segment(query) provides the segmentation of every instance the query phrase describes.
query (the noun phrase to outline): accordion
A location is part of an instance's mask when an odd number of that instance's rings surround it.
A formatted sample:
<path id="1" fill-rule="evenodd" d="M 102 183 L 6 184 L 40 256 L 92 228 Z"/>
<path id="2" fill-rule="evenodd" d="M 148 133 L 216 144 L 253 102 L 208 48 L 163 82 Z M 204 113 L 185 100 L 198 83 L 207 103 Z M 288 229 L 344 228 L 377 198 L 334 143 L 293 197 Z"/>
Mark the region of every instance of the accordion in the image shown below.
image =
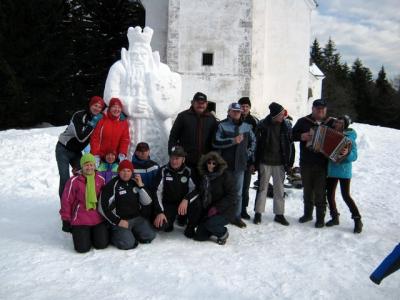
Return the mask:
<path id="1" fill-rule="evenodd" d="M 341 133 L 325 125 L 321 125 L 311 129 L 312 138 L 306 145 L 307 148 L 315 152 L 320 153 L 334 162 L 338 163 L 342 161 L 346 156 L 341 155 L 341 151 L 345 148 L 348 148 L 349 152 L 351 151 L 351 140 L 345 136 Z"/>

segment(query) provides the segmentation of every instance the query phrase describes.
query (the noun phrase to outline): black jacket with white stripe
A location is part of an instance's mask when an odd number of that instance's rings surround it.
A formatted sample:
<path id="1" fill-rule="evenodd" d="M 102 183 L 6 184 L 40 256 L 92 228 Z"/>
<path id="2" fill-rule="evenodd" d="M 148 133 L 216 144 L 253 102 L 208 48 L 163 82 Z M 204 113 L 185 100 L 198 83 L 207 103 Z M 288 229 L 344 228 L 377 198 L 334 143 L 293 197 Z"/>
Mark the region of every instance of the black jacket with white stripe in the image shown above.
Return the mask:
<path id="1" fill-rule="evenodd" d="M 59 138 L 59 142 L 63 145 L 68 149 L 74 152 L 81 152 L 89 143 L 89 138 L 92 133 L 94 129 L 87 123 L 92 120 L 92 114 L 86 110 L 82 110 L 74 113 L 71 119 L 70 123 L 64 132 L 60 134 Z"/>
<path id="2" fill-rule="evenodd" d="M 164 212 L 164 205 L 178 205 L 183 199 L 187 199 L 189 203 L 195 200 L 198 196 L 198 192 L 194 183 L 191 177 L 191 169 L 184 165 L 177 170 L 172 169 L 168 163 L 162 167 L 159 171 L 157 178 L 157 182 L 159 182 L 157 190 L 157 201 L 154 201 L 154 207 L 157 214 Z"/>
<path id="3" fill-rule="evenodd" d="M 152 201 L 150 194 L 145 187 L 139 188 L 135 181 L 131 178 L 128 182 L 121 180 L 119 176 L 118 176 L 114 178 L 103 187 L 100 198 L 98 208 L 99 212 L 112 224 L 117 225 L 121 219 L 128 220 L 140 216 L 141 207 L 144 206 L 150 205 Z"/>

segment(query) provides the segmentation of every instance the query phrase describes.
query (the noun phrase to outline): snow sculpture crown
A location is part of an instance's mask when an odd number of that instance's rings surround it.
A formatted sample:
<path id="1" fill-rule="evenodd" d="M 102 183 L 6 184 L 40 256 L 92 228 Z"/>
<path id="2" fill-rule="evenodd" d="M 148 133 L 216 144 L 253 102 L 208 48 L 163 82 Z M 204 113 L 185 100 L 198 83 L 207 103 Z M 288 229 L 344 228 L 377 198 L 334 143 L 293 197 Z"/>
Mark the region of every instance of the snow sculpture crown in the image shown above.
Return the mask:
<path id="1" fill-rule="evenodd" d="M 127 34 L 128 39 L 129 43 L 129 50 L 133 49 L 135 44 L 142 44 L 150 46 L 150 43 L 153 35 L 153 31 L 150 27 L 145 27 L 142 32 L 142 28 L 138 26 L 134 27 L 136 28 L 130 27 L 129 28 Z"/>

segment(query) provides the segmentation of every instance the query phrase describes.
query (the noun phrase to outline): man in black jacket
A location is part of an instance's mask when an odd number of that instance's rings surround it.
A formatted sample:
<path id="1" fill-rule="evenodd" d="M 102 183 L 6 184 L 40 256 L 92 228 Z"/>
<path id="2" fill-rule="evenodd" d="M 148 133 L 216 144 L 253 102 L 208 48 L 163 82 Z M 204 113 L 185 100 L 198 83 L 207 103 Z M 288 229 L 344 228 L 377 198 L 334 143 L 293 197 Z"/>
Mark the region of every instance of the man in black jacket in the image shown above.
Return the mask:
<path id="1" fill-rule="evenodd" d="M 170 159 L 169 163 L 161 168 L 158 174 L 157 200 L 154 208 L 156 215 L 154 222 L 154 226 L 159 229 L 169 232 L 174 229 L 174 223 L 177 216 L 187 216 L 188 210 L 192 209 L 190 204 L 199 196 L 197 190 L 191 176 L 192 172 L 190 168 L 185 165 L 185 158 L 186 154 L 183 148 L 179 146 L 176 146 L 171 149 Z"/>
<path id="2" fill-rule="evenodd" d="M 254 223 L 257 224 L 261 223 L 261 215 L 265 210 L 266 199 L 270 177 L 272 176 L 273 182 L 273 211 L 275 215 L 274 221 L 286 226 L 290 225 L 284 216 L 285 201 L 284 203 L 284 185 L 285 173 L 290 167 L 292 152 L 292 131 L 290 123 L 285 120 L 287 112 L 280 104 L 273 102 L 269 105 L 270 114 L 263 120 L 259 124 L 257 131 L 256 165 L 259 172 L 259 186 L 255 203 L 255 212 Z"/>
<path id="3" fill-rule="evenodd" d="M 244 174 L 244 178 L 242 192 L 242 206 L 241 217 L 244 219 L 250 219 L 250 215 L 247 212 L 247 208 L 249 201 L 249 191 L 251 180 L 252 175 L 255 171 L 250 164 Z M 252 115 L 250 111 L 251 109 L 251 102 L 249 97 L 241 97 L 238 102 L 240 105 L 242 110 L 242 114 L 243 122 L 250 124 L 252 128 L 253 133 L 256 134 L 256 129 L 258 125 L 259 121 L 256 117 Z"/>
<path id="4" fill-rule="evenodd" d="M 197 164 L 202 154 L 208 153 L 212 148 L 212 140 L 218 126 L 216 118 L 211 113 L 207 111 L 207 96 L 201 92 L 197 92 L 194 96 L 189 109 L 179 113 L 171 129 L 168 144 L 169 152 L 173 147 L 178 145 L 183 147 L 187 154 L 186 161 L 185 160 L 186 165 L 192 169 L 194 180 L 197 181 Z"/>
<path id="5" fill-rule="evenodd" d="M 134 168 L 132 164 L 129 160 L 123 160 L 118 167 L 118 176 L 112 179 L 102 190 L 98 210 L 111 225 L 111 241 L 117 248 L 125 250 L 136 248 L 138 242 L 145 243 L 150 243 L 155 237 L 155 232 L 148 221 L 141 216 L 141 207 L 151 205 L 152 200 L 149 193 L 143 183 L 139 174 L 137 174 L 132 178 Z"/>
<path id="6" fill-rule="evenodd" d="M 310 129 L 314 127 L 324 124 L 331 127 L 334 119 L 326 117 L 327 110 L 326 105 L 326 101 L 322 99 L 318 99 L 313 102 L 312 114 L 299 119 L 293 129 L 293 135 L 294 141 L 300 141 L 300 161 L 301 175 L 303 186 L 304 210 L 304 214 L 299 220 L 300 224 L 313 220 L 313 209 L 315 204 L 316 210 L 316 215 L 317 219 L 315 225 L 316 228 L 320 228 L 324 226 L 324 222 L 326 207 L 326 192 L 327 160 L 321 153 L 316 153 L 307 148 L 306 143 L 312 139 Z"/>

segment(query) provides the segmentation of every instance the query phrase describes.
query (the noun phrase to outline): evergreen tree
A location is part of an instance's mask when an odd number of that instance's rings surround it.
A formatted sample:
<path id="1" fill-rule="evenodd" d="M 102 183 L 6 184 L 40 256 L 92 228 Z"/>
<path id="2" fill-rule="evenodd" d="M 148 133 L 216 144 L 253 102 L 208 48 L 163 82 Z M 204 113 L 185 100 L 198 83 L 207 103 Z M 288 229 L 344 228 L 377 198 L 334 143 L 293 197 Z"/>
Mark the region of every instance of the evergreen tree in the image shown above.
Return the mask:
<path id="1" fill-rule="evenodd" d="M 323 57 L 321 48 L 317 39 L 315 38 L 311 47 L 311 49 L 310 56 L 313 62 L 320 68 L 322 67 L 323 63 Z"/>
<path id="2" fill-rule="evenodd" d="M 375 82 L 375 92 L 371 107 L 373 113 L 374 123 L 386 126 L 398 127 L 397 121 L 399 117 L 400 109 L 400 105 L 396 96 L 396 91 L 388 81 L 384 67 L 382 67 Z"/>
<path id="3" fill-rule="evenodd" d="M 65 52 L 68 41 L 59 33 L 62 27 L 62 21 L 67 12 L 64 0 L 47 0 L 33 1 L 25 0 L 16 2 L 11 0 L 1 0 L 0 5 L 0 18 L 1 22 L 0 41 L 0 76 L 1 80 L 0 95 L 1 102 L 0 111 L 2 117 L 0 121 L 0 128 L 21 127 L 33 125 L 43 121 L 49 120 L 54 113 L 55 101 L 61 97 L 64 92 L 58 83 L 63 82 L 68 75 L 66 71 L 67 65 Z"/>
<path id="4" fill-rule="evenodd" d="M 371 117 L 372 109 L 371 103 L 372 99 L 373 84 L 371 71 L 366 67 L 364 67 L 362 62 L 358 57 L 353 64 L 352 69 L 350 73 L 350 78 L 352 83 L 354 96 L 355 96 L 355 107 L 358 114 L 358 119 L 356 120 L 360 122 L 373 123 L 374 118 Z"/>

